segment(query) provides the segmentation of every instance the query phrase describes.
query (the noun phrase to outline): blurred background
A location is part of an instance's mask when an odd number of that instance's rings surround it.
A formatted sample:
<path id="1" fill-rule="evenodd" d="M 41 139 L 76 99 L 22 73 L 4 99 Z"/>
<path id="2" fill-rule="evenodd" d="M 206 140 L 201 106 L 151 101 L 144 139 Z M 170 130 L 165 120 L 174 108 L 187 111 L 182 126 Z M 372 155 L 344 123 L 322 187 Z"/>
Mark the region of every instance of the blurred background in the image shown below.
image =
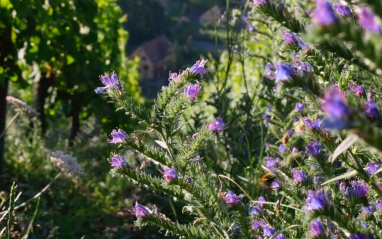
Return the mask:
<path id="1" fill-rule="evenodd" d="M 156 201 L 162 212 L 175 212 L 176 208 L 166 198 L 133 187 L 127 180 L 109 177 L 110 164 L 106 161 L 114 148 L 106 143 L 112 129 L 123 128 L 126 132 L 139 128 L 139 124 L 119 111 L 103 96 L 95 95 L 94 89 L 102 85 L 99 79 L 100 75 L 113 72 L 117 73 L 128 95 L 141 104 L 152 104 L 158 90 L 168 83 L 168 74 L 190 66 L 199 58 L 217 59 L 226 49 L 224 11 L 233 8 L 243 8 L 245 1 L 228 1 L 220 0 L 4 0 L 0 2 L 0 209 L 6 209 L 8 196 L 12 182 L 16 182 L 20 196 L 17 202 L 25 202 L 54 180 L 42 196 L 38 208 L 36 200 L 17 210 L 12 238 L 23 238 L 33 217 L 35 226 L 27 238 L 161 238 L 165 234 L 153 228 L 138 229 L 134 225 L 134 218 L 129 210 L 136 199 L 143 203 Z M 61 150 L 76 157 L 86 174 L 80 178 L 63 176 L 53 180 L 60 171 L 50 162 L 49 155 L 55 150 Z M 6 95 L 20 99 L 23 104 L 7 101 Z M 24 103 L 39 113 L 26 112 Z"/>

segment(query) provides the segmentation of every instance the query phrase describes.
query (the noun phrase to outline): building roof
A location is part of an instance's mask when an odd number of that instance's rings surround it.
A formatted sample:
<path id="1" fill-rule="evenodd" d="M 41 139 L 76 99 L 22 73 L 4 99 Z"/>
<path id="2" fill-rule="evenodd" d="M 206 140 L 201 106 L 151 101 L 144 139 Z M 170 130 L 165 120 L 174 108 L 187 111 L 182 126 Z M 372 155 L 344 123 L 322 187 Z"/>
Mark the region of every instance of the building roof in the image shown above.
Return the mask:
<path id="1" fill-rule="evenodd" d="M 144 43 L 137 48 L 137 49 L 142 48 L 145 53 L 150 59 L 154 63 L 162 60 L 166 57 L 167 57 L 170 52 L 171 48 L 171 43 L 167 38 L 166 36 L 162 35 L 158 37 Z"/>
<path id="2" fill-rule="evenodd" d="M 222 12 L 219 6 L 216 5 L 209 10 L 204 13 L 200 16 L 199 20 L 202 24 L 209 23 L 213 23 L 218 21 L 222 14 Z"/>
<path id="3" fill-rule="evenodd" d="M 155 0 L 164 7 L 167 7 L 168 5 L 168 1 L 166 0 Z"/>

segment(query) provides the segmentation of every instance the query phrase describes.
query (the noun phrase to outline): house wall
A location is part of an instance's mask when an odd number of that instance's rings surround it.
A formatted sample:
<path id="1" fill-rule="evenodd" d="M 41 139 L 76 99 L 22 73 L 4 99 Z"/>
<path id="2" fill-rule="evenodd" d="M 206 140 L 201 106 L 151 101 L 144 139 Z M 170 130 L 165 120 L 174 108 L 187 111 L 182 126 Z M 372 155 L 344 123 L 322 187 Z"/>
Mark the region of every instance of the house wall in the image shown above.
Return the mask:
<path id="1" fill-rule="evenodd" d="M 135 57 L 136 56 L 140 57 L 140 65 L 138 69 L 139 74 L 145 79 L 152 79 L 154 78 L 154 74 L 155 68 L 154 64 L 151 60 L 146 54 L 144 50 L 140 47 L 136 49 L 131 55 Z"/>

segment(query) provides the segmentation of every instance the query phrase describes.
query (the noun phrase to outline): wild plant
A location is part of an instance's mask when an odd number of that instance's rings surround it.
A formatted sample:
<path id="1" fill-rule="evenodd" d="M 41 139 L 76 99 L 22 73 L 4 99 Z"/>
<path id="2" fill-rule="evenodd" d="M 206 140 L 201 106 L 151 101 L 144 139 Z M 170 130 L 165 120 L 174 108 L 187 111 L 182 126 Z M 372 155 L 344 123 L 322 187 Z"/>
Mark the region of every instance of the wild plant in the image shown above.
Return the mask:
<path id="1" fill-rule="evenodd" d="M 139 185 L 164 194 L 173 202 L 183 207 L 182 213 L 188 215 L 181 223 L 160 212 L 156 206 L 147 207 L 136 202 L 131 211 L 137 216 L 137 226 L 155 225 L 171 234 L 187 238 L 381 238 L 382 186 L 379 178 L 381 158 L 381 116 L 379 111 L 382 67 L 380 37 L 382 33 L 380 21 L 382 6 L 378 1 L 352 1 L 331 3 L 324 0 L 317 0 L 315 4 L 289 3 L 267 0 L 253 0 L 244 21 L 251 26 L 247 31 L 265 45 L 277 47 L 270 52 L 250 53 L 258 49 L 252 48 L 249 39 L 244 41 L 243 47 L 248 47 L 248 56 L 255 55 L 258 62 L 267 62 L 260 70 L 262 96 L 248 97 L 253 107 L 253 99 L 258 99 L 265 105 L 262 118 L 252 115 L 248 119 L 256 130 L 244 127 L 240 139 L 244 146 L 243 155 L 232 154 L 237 148 L 230 145 L 241 145 L 228 132 L 243 112 L 243 108 L 233 108 L 231 114 L 218 115 L 214 120 L 195 123 L 196 127 L 187 128 L 189 117 L 186 110 L 201 103 L 198 97 L 202 89 L 202 79 L 210 74 L 206 68 L 206 61 L 198 61 L 193 66 L 178 73 L 170 73 L 169 86 L 163 87 L 151 108 L 142 107 L 127 96 L 116 74 L 104 75 L 100 78 L 105 87 L 96 88 L 96 93 L 105 92 L 109 98 L 130 116 L 137 118 L 146 130 L 137 130 L 127 133 L 122 129 L 112 131 L 109 143 L 119 146 L 109 159 L 113 175 L 125 178 Z M 117 151 L 128 149 L 140 155 L 141 165 L 130 165 Z M 224 94 L 228 98 L 224 88 L 218 87 L 214 99 Z M 238 162 L 243 166 L 229 167 Z M 228 107 L 233 105 L 224 101 Z M 216 107 L 219 113 L 219 103 Z"/>

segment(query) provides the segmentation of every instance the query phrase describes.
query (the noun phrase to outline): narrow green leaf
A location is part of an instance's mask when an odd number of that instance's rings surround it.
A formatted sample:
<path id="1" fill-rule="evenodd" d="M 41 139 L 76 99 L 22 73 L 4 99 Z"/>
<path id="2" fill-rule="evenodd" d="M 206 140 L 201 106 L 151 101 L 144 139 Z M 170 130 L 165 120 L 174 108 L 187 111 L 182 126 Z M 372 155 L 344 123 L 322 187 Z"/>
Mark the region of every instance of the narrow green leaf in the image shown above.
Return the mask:
<path id="1" fill-rule="evenodd" d="M 382 172 L 382 167 L 378 169 L 370 178 L 374 177 L 376 175 L 381 172 Z"/>
<path id="2" fill-rule="evenodd" d="M 333 163 L 337 157 L 347 150 L 348 149 L 358 140 L 358 136 L 353 134 L 351 134 L 336 148 L 330 160 L 331 163 Z"/>
<path id="3" fill-rule="evenodd" d="M 39 197 L 36 208 L 34 212 L 33 216 L 30 222 L 26 233 L 22 238 L 23 239 L 27 239 L 31 230 L 32 230 L 34 221 L 37 216 L 39 207 L 40 201 L 41 198 Z"/>
<path id="4" fill-rule="evenodd" d="M 358 173 L 358 172 L 354 170 L 349 172 L 348 172 L 339 176 L 333 178 L 321 184 L 321 186 L 328 184 L 332 182 L 333 182 L 343 179 L 351 177 L 357 175 Z"/>
<path id="5" fill-rule="evenodd" d="M 274 239 L 275 238 L 283 232 L 288 230 L 292 228 L 298 227 L 301 225 L 292 225 L 288 227 L 283 229 L 282 230 L 275 233 L 270 239 Z"/>
<path id="6" fill-rule="evenodd" d="M 166 149 L 168 149 L 168 147 L 166 143 L 162 141 L 158 140 L 155 140 L 155 142 L 163 148 Z"/>

